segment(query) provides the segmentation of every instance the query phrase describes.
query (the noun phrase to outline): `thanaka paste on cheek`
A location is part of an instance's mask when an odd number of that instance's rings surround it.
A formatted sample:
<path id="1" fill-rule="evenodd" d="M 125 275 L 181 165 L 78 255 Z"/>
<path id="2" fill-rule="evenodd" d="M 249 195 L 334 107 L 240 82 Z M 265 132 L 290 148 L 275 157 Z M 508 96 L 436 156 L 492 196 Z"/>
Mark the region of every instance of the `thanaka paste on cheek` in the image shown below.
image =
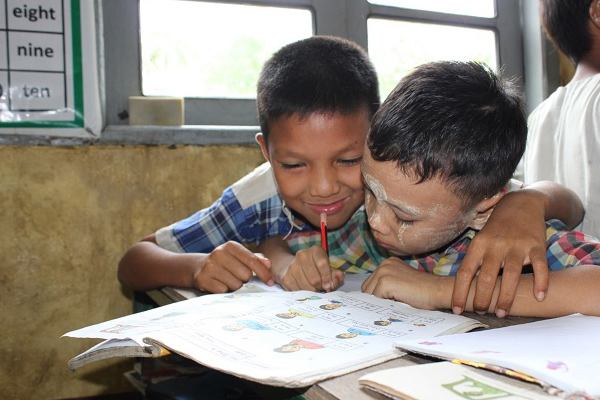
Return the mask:
<path id="1" fill-rule="evenodd" d="M 367 185 L 370 189 L 373 195 L 368 197 L 368 202 L 375 201 L 378 203 L 386 200 L 387 196 L 386 192 L 384 188 L 377 179 L 366 173 L 363 173 L 363 177 Z M 369 207 L 371 212 L 369 217 L 371 225 L 372 224 L 378 227 L 381 223 L 381 214 L 379 205 L 376 207 Z"/>
<path id="2" fill-rule="evenodd" d="M 415 241 L 423 241 L 423 248 L 419 249 L 419 253 L 423 253 L 432 251 L 446 245 L 459 235 L 468 227 L 469 223 L 476 215 L 475 210 L 467 213 L 460 212 L 457 218 L 452 219 L 448 224 L 435 228 L 421 228 L 418 233 L 414 235 Z M 445 204 L 439 204 L 426 211 L 430 219 L 448 219 L 443 211 L 445 208 Z"/>
<path id="3" fill-rule="evenodd" d="M 367 185 L 371 190 L 375 199 L 379 204 L 387 201 L 388 197 L 384 187 L 376 178 L 363 171 L 363 176 Z M 376 226 L 381 226 L 382 223 L 389 227 L 393 227 L 398 223 L 393 212 L 389 212 L 387 220 L 382 220 L 381 213 L 378 209 L 383 209 L 383 205 L 380 207 L 371 208 L 370 223 Z M 404 231 L 412 225 L 406 222 L 402 222 L 396 234 L 400 246 L 404 246 L 403 235 Z M 401 205 L 406 209 L 410 210 L 413 214 L 418 215 L 421 211 L 417 207 L 406 205 Z M 385 207 L 389 207 L 389 205 L 385 205 Z"/>

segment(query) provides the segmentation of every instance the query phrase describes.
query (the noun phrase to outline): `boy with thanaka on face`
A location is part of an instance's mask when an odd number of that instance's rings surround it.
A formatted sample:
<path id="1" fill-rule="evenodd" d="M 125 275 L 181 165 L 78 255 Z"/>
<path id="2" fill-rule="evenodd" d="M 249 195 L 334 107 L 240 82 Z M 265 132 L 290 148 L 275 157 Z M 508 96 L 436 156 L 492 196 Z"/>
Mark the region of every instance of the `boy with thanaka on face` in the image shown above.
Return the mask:
<path id="1" fill-rule="evenodd" d="M 396 256 L 386 260 L 367 278 L 362 287 L 365 292 L 400 301 L 425 309 L 450 308 L 456 272 L 467 247 L 474 244 L 491 208 L 502 199 L 514 195 L 506 188 L 525 148 L 527 129 L 522 103 L 515 89 L 480 63 L 439 62 L 422 65 L 402 80 L 375 114 L 367 141 L 362 170 L 366 187 L 366 210 L 369 224 L 378 243 Z M 497 309 L 500 278 L 492 280 L 493 295 L 489 310 L 503 316 L 508 314 L 549 317 L 577 313 L 600 316 L 600 243 L 592 237 L 578 232 L 568 231 L 560 220 L 547 221 L 547 258 L 550 265 L 549 286 L 546 298 L 541 302 L 534 297 L 532 274 L 523 274 L 516 288 L 515 299 L 511 309 Z M 437 259 L 434 269 L 426 271 L 427 263 L 423 262 L 415 269 L 413 261 L 427 257 Z M 473 289 L 466 303 L 466 310 L 473 310 Z M 481 274 L 476 280 L 478 285 L 482 279 Z"/>
<path id="2" fill-rule="evenodd" d="M 254 274 L 268 285 L 278 281 L 286 290 L 335 290 L 344 280 L 344 270 L 367 273 L 374 270 L 380 260 L 368 253 L 355 253 L 347 246 L 348 238 L 358 235 L 349 220 L 364 203 L 364 191 L 360 168 L 366 138 L 372 117 L 379 106 L 377 75 L 364 50 L 352 42 L 338 38 L 317 36 L 284 46 L 265 64 L 258 83 L 257 106 L 262 133 L 256 136 L 267 162 L 228 188 L 214 204 L 179 222 L 158 230 L 130 248 L 120 261 L 118 277 L 123 284 L 135 290 L 147 290 L 168 286 L 196 288 L 206 292 L 219 293 L 236 290 Z M 476 255 L 473 270 L 479 267 L 496 277 L 503 259 L 509 259 L 504 268 L 520 272 L 524 260 L 514 256 L 515 252 L 526 257 L 544 242 L 543 215 L 545 210 L 574 224 L 580 219 L 580 209 L 567 213 L 557 205 L 579 201 L 555 186 L 536 183 L 540 191 L 525 191 L 500 205 L 514 213 L 500 212 L 483 232 L 479 247 L 474 246 L 473 253 L 482 255 L 481 261 Z M 292 239 L 299 235 L 317 233 L 321 213 L 326 213 L 330 237 L 330 259 L 320 246 L 303 245 L 300 240 L 294 255 L 279 237 L 288 235 Z M 544 292 L 547 267 L 543 258 L 536 266 L 536 289 Z M 537 213 L 517 211 L 543 202 L 546 207 Z M 248 250 L 247 245 L 258 245 L 269 258 Z M 501 250 L 492 258 L 488 257 L 484 249 L 495 247 Z M 516 230 L 508 226 L 522 220 L 531 222 Z M 505 274 L 515 287 L 519 275 Z M 484 287 L 480 286 L 477 291 L 485 297 Z M 464 285 L 467 289 L 471 282 L 465 280 Z"/>

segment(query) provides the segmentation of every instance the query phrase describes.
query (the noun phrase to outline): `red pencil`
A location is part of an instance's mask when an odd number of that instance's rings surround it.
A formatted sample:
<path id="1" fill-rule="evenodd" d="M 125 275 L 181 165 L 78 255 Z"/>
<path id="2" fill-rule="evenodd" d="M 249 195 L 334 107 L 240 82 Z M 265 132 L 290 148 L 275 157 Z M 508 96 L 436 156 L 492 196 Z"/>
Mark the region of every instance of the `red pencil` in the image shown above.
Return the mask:
<path id="1" fill-rule="evenodd" d="M 327 227 L 326 216 L 325 212 L 320 214 L 321 224 L 321 238 L 322 248 L 326 251 L 327 255 L 328 257 L 329 255 L 328 245 L 327 234 Z"/>

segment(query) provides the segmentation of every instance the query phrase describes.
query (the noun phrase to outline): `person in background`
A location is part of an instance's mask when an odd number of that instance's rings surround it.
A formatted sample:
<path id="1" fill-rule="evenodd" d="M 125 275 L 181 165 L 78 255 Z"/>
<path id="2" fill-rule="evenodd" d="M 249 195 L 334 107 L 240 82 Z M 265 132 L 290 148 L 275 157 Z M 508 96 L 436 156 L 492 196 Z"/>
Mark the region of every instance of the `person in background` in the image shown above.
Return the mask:
<path id="1" fill-rule="evenodd" d="M 600 90 L 600 0 L 539 0 L 541 20 L 547 35 L 560 51 L 566 55 L 576 66 L 575 74 L 567 85 L 559 88 L 533 111 L 528 119 L 529 131 L 527 146 L 517 177 L 528 183 L 544 180 L 549 180 L 559 183 L 576 192 L 582 201 L 586 212 L 582 224 L 577 228 L 600 239 L 600 180 L 597 175 L 600 170 Z"/>

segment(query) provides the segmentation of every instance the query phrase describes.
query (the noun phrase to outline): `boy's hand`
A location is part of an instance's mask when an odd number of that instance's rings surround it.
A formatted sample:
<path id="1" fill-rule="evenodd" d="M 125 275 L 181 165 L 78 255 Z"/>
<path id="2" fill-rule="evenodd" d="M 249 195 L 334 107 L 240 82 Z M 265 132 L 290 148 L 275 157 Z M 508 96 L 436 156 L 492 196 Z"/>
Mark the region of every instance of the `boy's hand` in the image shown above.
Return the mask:
<path id="1" fill-rule="evenodd" d="M 289 265 L 278 272 L 274 271 L 278 282 L 287 290 L 291 291 L 296 290 L 324 291 L 328 292 L 337 289 L 342 283 L 344 279 L 344 275 L 343 271 L 337 269 L 331 268 L 328 257 L 325 250 L 321 247 L 317 246 L 298 251 Z"/>
<path id="2" fill-rule="evenodd" d="M 215 248 L 210 254 L 206 255 L 204 261 L 195 271 L 193 275 L 193 286 L 200 290 L 212 293 L 223 293 L 239 289 L 243 284 L 251 279 L 254 273 L 261 281 L 268 285 L 273 285 L 274 283 L 270 270 L 271 264 L 269 260 L 260 254 L 253 253 L 241 244 L 233 241 L 229 241 Z"/>
<path id="3" fill-rule="evenodd" d="M 475 312 L 484 313 L 489 308 L 499 272 L 503 268 L 500 291 L 495 310 L 497 317 L 504 317 L 510 311 L 521 275 L 522 266 L 532 264 L 534 272 L 534 295 L 540 302 L 544 299 L 549 283 L 549 274 L 546 256 L 546 230 L 544 214 L 544 206 L 535 201 L 531 195 L 525 192 L 517 191 L 507 194 L 499 201 L 484 227 L 475 237 L 468 248 L 467 254 L 461 264 L 456 276 L 452 298 L 452 308 L 454 313 L 460 314 L 464 310 L 472 280 L 478 272 L 478 277 L 473 306 Z"/>
<path id="4" fill-rule="evenodd" d="M 448 286 L 445 282 L 451 283 L 451 281 L 443 279 L 447 277 L 436 276 L 416 269 L 397 258 L 392 257 L 383 261 L 379 266 L 362 284 L 362 291 L 386 299 L 391 299 L 405 303 L 417 308 L 424 309 L 431 309 L 442 308 L 439 299 L 444 297 L 444 288 Z M 450 297 L 449 290 L 446 290 L 446 297 Z"/>

